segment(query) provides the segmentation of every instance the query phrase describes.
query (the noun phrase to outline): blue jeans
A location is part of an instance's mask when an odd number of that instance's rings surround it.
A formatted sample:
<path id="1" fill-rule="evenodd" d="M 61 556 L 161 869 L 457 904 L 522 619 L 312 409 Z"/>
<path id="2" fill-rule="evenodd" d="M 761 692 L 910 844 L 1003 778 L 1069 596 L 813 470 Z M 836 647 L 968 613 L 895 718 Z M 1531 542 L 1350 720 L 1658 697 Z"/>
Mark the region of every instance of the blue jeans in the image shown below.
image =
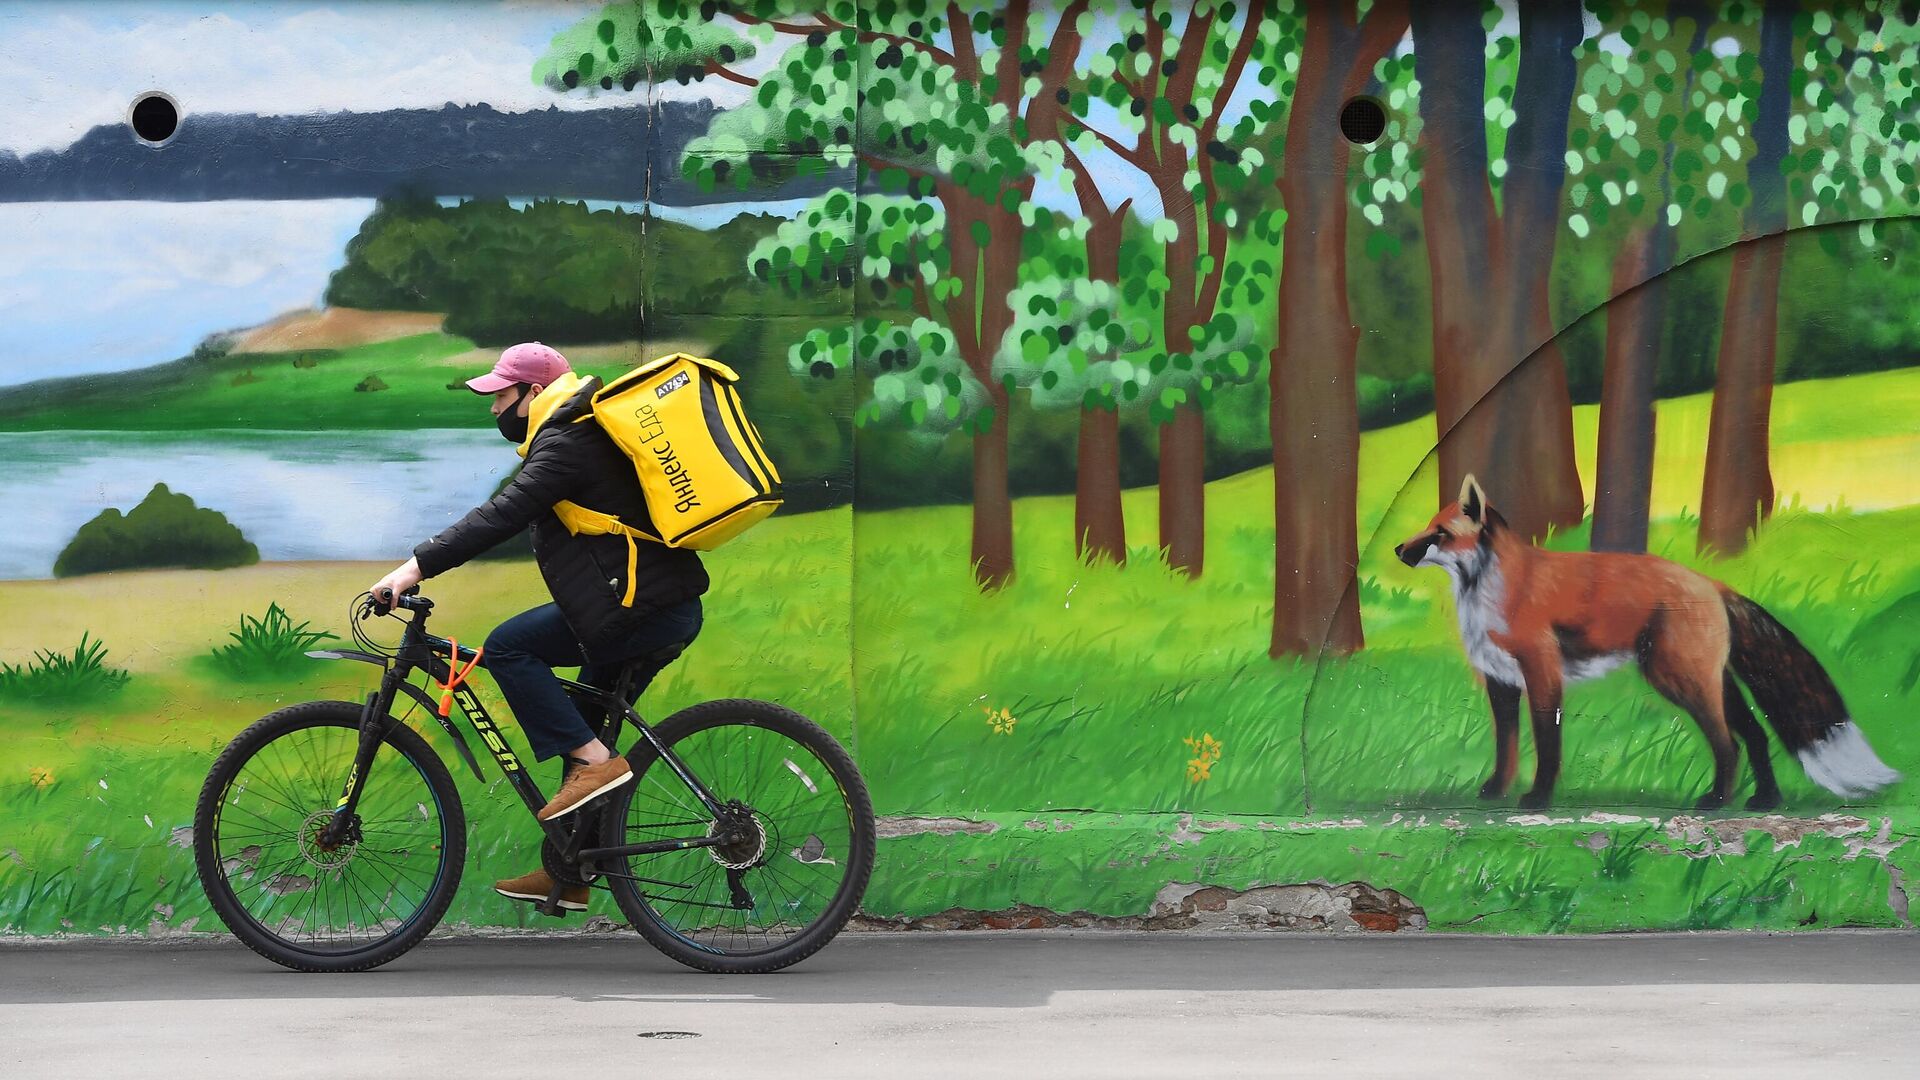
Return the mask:
<path id="1" fill-rule="evenodd" d="M 579 681 L 602 689 L 611 688 L 624 661 L 675 643 L 693 641 L 702 626 L 702 605 L 697 598 L 658 612 L 612 659 L 588 665 L 581 645 L 555 605 L 550 603 L 525 612 L 499 625 L 485 641 L 485 666 L 495 679 L 529 741 L 537 760 L 544 760 L 577 748 L 597 738 L 595 729 L 563 687 L 553 668 L 582 666 Z M 636 698 L 665 665 L 637 672 L 633 692 Z"/>

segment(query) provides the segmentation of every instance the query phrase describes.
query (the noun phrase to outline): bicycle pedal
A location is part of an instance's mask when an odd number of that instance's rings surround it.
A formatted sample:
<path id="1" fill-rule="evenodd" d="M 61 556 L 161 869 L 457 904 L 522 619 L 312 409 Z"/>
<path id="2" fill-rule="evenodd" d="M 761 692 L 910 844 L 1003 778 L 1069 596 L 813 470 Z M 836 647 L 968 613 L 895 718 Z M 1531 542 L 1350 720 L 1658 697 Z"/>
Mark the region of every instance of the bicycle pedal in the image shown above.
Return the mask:
<path id="1" fill-rule="evenodd" d="M 536 902 L 534 906 L 537 912 L 550 917 L 563 918 L 574 913 L 572 909 L 563 908 L 560 904 L 562 893 L 568 887 L 566 883 L 556 881 L 556 884 L 545 900 Z"/>

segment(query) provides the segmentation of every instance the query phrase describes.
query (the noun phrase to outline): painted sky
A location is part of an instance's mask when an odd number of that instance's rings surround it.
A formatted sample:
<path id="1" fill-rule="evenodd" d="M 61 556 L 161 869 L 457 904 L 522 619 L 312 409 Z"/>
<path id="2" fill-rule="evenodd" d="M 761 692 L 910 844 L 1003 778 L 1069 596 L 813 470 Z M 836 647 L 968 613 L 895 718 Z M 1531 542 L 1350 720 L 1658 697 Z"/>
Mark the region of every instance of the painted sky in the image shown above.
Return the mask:
<path id="1" fill-rule="evenodd" d="M 101 202 L 0 204 L 0 234 L 6 257 L 0 260 L 0 319 L 7 326 L 7 347 L 0 350 L 0 385 L 141 366 L 183 356 L 209 333 L 257 324 L 285 311 L 318 304 L 330 272 L 342 262 L 345 244 L 373 207 L 372 200 L 321 200 L 300 202 Z"/>

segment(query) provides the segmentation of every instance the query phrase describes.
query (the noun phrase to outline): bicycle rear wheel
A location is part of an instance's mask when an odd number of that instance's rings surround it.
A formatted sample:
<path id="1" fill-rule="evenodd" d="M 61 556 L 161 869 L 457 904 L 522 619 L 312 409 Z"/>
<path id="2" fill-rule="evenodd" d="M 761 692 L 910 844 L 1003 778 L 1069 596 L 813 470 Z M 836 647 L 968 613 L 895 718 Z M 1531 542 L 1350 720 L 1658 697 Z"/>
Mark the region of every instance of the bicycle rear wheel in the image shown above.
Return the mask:
<path id="1" fill-rule="evenodd" d="M 819 726 L 797 713 L 765 701 L 721 700 L 690 707 L 662 722 L 654 732 L 702 783 L 744 823 L 748 839 L 729 845 L 619 858 L 607 878 L 620 908 L 646 940 L 676 961 L 708 972 L 755 973 L 779 970 L 814 954 L 836 935 L 856 910 L 870 877 L 876 840 L 872 808 L 865 784 L 847 751 Z M 606 833 L 608 846 L 720 833 L 722 827 L 644 739 L 627 755 L 636 779 L 607 795 Z"/>
<path id="2" fill-rule="evenodd" d="M 280 709 L 249 726 L 220 754 L 204 784 L 195 812 L 194 844 L 197 873 L 212 906 L 230 930 L 254 951 L 291 969 L 313 972 L 364 971 L 405 953 L 427 935 L 443 916 L 459 884 L 466 848 L 464 813 L 453 781 L 443 762 L 417 733 L 402 723 L 392 724 L 364 780 L 355 825 L 345 842 L 328 847 L 320 842 L 356 756 L 360 704 L 322 700 Z"/>

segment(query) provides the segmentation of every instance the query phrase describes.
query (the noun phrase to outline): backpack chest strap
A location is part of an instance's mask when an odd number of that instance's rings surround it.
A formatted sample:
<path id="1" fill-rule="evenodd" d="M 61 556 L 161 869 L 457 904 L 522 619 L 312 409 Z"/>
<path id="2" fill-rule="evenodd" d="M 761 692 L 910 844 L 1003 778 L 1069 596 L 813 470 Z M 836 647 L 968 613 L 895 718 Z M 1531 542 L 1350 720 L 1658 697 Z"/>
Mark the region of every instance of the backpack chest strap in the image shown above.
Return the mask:
<path id="1" fill-rule="evenodd" d="M 629 608 L 633 606 L 637 585 L 637 561 L 638 541 L 643 539 L 656 543 L 662 542 L 659 537 L 629 525 L 616 516 L 582 507 L 569 501 L 562 501 L 552 506 L 553 513 L 573 535 L 617 535 L 625 539 L 627 550 L 626 589 L 620 605 Z"/>

